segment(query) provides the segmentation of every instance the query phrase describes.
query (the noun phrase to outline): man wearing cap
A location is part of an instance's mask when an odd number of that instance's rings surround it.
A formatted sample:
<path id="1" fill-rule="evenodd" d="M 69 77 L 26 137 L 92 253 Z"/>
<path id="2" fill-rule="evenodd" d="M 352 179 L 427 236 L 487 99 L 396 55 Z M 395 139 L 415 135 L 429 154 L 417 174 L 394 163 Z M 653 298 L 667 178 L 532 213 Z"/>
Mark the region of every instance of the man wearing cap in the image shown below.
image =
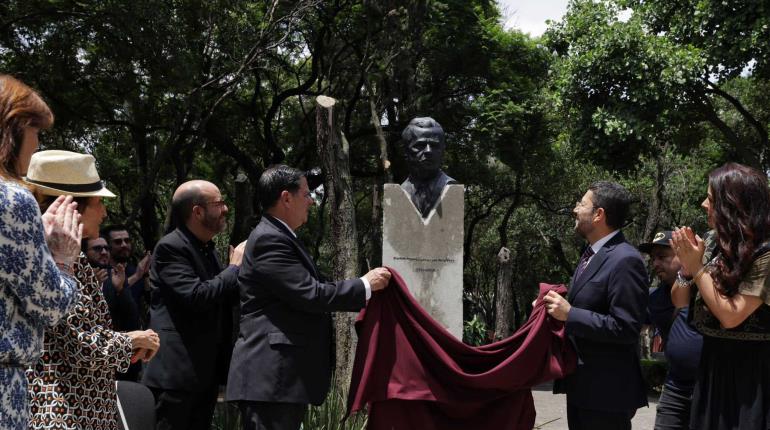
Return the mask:
<path id="1" fill-rule="evenodd" d="M 690 421 L 690 405 L 702 347 L 702 336 L 687 323 L 688 307 L 676 309 L 671 300 L 671 289 L 677 278 L 681 265 L 670 245 L 672 231 L 662 231 L 657 233 L 652 241 L 639 246 L 640 251 L 649 254 L 652 268 L 659 281 L 658 287 L 650 291 L 649 304 L 649 314 L 651 322 L 660 332 L 664 342 L 664 351 L 669 367 L 657 408 L 655 430 L 688 429 Z"/>
<path id="2" fill-rule="evenodd" d="M 151 327 L 159 332 L 162 351 L 149 363 L 143 377 L 143 383 L 150 387 L 155 397 L 158 430 L 209 430 L 220 384 L 225 382 L 232 349 L 232 309 L 238 297 L 237 279 L 245 242 L 232 249 L 228 267 L 224 268 L 218 258 L 213 238 L 227 228 L 226 216 L 229 211 L 218 188 L 210 182 L 195 180 L 184 183 L 178 187 L 172 198 L 171 213 L 175 228 L 160 240 L 154 250 L 150 271 L 151 293 Z"/>

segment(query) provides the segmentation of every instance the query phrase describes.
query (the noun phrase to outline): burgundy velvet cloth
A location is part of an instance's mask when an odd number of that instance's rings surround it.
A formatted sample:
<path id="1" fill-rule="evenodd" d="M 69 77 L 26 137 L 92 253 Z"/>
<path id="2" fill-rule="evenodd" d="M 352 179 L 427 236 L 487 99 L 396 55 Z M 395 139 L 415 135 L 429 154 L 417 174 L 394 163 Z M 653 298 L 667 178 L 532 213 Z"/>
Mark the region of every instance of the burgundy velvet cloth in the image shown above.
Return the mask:
<path id="1" fill-rule="evenodd" d="M 529 320 L 511 337 L 485 346 L 471 347 L 456 339 L 426 313 L 411 296 L 402 278 L 391 269 L 393 274 L 389 288 L 374 294 L 365 310 L 361 312 L 356 323 L 358 342 L 348 401 L 348 414 L 369 407 L 368 430 L 402 430 L 533 429 L 535 412 L 530 388 L 542 382 L 562 377 L 573 371 L 576 365 L 576 356 L 564 332 L 564 324 L 548 316 L 541 298 L 551 288 L 563 295 L 567 292 L 563 285 L 540 284 L 538 301 Z"/>

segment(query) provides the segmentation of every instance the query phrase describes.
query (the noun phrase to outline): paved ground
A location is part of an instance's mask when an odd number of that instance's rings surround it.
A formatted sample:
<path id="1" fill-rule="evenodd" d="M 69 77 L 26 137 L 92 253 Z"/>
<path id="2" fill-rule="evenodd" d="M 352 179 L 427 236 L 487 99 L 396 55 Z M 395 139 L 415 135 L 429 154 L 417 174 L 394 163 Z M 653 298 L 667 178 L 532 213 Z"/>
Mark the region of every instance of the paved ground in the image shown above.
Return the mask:
<path id="1" fill-rule="evenodd" d="M 566 400 L 565 395 L 561 394 L 557 395 L 552 394 L 552 387 L 550 382 L 536 387 L 532 390 L 537 416 L 535 422 L 535 429 L 552 430 L 567 430 L 566 407 Z M 653 429 L 654 425 L 655 409 L 657 402 L 657 396 L 649 397 L 649 407 L 639 409 L 633 419 L 632 424 L 633 429 L 644 430 Z"/>

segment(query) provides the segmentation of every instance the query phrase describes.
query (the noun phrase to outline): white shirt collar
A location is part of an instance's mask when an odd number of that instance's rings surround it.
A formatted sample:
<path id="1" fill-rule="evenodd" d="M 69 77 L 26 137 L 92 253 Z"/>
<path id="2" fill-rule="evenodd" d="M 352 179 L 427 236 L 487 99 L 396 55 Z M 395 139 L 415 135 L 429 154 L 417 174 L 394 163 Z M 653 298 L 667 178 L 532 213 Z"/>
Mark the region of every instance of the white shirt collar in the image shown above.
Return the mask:
<path id="1" fill-rule="evenodd" d="M 594 252 L 594 253 L 598 253 L 601 248 L 611 239 L 617 234 L 621 231 L 619 230 L 615 230 L 595 242 L 591 247 Z"/>
<path id="2" fill-rule="evenodd" d="M 296 233 L 282 220 L 276 217 L 272 217 L 275 219 L 285 226 L 292 234 L 295 238 L 297 237 Z"/>

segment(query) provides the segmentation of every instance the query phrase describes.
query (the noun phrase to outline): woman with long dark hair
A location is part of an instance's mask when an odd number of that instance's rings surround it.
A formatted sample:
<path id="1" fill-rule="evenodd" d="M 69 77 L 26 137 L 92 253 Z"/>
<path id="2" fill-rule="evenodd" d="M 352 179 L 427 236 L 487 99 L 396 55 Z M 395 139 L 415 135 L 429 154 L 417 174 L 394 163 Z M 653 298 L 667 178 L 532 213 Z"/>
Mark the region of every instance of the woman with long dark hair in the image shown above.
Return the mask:
<path id="1" fill-rule="evenodd" d="M 713 252 L 706 252 L 711 247 L 688 227 L 678 229 L 673 233 L 672 245 L 683 267 L 678 281 L 672 289 L 672 300 L 675 306 L 686 306 L 694 295 L 693 324 L 705 336 L 698 378 L 694 391 L 690 428 L 699 430 L 722 429 L 770 429 L 770 189 L 767 176 L 755 169 L 734 163 L 729 163 L 710 172 L 707 198 L 702 205 L 707 212 L 709 226 L 714 229 Z"/>

